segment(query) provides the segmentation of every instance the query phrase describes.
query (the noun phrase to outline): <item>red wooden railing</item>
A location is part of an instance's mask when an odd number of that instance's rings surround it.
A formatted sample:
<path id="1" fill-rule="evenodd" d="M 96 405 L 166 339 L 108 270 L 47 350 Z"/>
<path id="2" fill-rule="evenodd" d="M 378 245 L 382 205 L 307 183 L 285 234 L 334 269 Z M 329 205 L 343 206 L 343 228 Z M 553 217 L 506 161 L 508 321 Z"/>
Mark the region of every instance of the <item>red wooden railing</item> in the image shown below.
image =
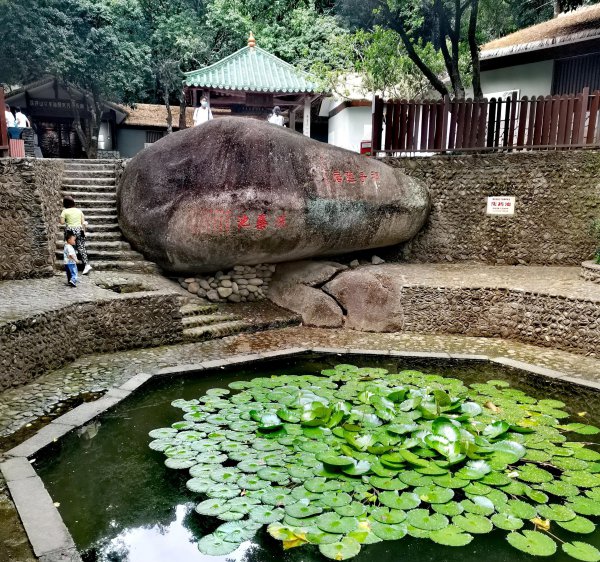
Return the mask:
<path id="1" fill-rule="evenodd" d="M 8 155 L 9 146 L 7 129 L 7 125 L 5 115 L 5 102 L 4 89 L 0 86 L 0 158 Z"/>
<path id="2" fill-rule="evenodd" d="M 600 146 L 600 90 L 591 94 L 587 88 L 579 95 L 537 97 L 517 99 L 516 94 L 506 98 L 450 101 L 448 97 L 437 101 L 393 100 L 386 102 L 377 97 L 372 107 L 373 154 L 429 152 L 540 150 L 567 149 Z"/>

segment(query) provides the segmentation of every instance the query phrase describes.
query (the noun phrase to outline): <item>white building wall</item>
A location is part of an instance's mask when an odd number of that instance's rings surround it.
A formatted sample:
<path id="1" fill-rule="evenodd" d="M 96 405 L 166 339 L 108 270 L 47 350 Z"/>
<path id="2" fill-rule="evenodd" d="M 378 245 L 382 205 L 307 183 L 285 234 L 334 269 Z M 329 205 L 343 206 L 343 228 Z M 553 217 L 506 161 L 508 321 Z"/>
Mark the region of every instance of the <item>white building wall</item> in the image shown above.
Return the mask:
<path id="1" fill-rule="evenodd" d="M 481 74 L 482 88 L 484 96 L 517 90 L 519 97 L 528 96 L 545 96 L 551 94 L 553 74 L 553 60 L 532 63 L 493 70 L 483 71 Z"/>
<path id="2" fill-rule="evenodd" d="M 361 141 L 371 141 L 371 107 L 366 107 L 349 107 L 344 109 L 329 119 L 328 128 L 328 143 L 351 151 L 360 152 Z"/>

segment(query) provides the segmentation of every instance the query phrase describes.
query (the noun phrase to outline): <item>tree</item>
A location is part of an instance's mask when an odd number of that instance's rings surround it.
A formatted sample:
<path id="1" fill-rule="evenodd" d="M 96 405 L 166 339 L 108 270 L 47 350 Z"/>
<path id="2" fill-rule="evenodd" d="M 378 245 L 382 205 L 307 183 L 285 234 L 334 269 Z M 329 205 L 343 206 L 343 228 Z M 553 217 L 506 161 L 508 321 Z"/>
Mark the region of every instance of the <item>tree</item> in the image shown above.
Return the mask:
<path id="1" fill-rule="evenodd" d="M 45 74 L 55 76 L 69 93 L 73 115 L 73 125 L 89 159 L 97 156 L 98 134 L 105 103 L 133 101 L 146 86 L 149 67 L 149 50 L 139 39 L 142 35 L 141 14 L 136 0 L 9 0 L 4 7 L 7 19 L 15 25 L 3 27 L 0 31 L 0 42 L 3 46 L 0 58 L 0 69 L 6 70 L 7 80 L 22 83 Z M 82 115 L 78 102 L 82 93 L 88 115 Z M 14 40 L 14 29 L 19 29 L 19 41 Z"/>
<path id="2" fill-rule="evenodd" d="M 454 96 L 458 98 L 465 98 L 465 78 L 461 63 L 463 52 L 468 49 L 470 56 L 470 70 L 476 98 L 482 97 L 480 82 L 480 70 L 476 32 L 478 15 L 479 0 L 425 0 L 417 4 L 409 0 L 386 0 L 392 15 L 390 26 L 396 29 L 405 47 L 408 56 L 428 79 L 433 87 L 442 95 L 447 95 L 451 92 L 444 83 L 419 55 L 415 46 L 422 37 L 425 21 L 429 24 L 432 41 L 442 54 Z"/>

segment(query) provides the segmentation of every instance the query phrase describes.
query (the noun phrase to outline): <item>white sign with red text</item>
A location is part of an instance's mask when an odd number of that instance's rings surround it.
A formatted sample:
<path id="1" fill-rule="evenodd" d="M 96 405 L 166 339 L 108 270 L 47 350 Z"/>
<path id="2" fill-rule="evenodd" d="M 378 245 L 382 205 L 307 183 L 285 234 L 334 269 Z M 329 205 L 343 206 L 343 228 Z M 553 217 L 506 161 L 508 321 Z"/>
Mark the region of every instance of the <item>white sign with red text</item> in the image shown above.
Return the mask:
<path id="1" fill-rule="evenodd" d="M 487 198 L 487 215 L 514 215 L 515 205 L 515 197 L 509 196 L 491 196 Z"/>

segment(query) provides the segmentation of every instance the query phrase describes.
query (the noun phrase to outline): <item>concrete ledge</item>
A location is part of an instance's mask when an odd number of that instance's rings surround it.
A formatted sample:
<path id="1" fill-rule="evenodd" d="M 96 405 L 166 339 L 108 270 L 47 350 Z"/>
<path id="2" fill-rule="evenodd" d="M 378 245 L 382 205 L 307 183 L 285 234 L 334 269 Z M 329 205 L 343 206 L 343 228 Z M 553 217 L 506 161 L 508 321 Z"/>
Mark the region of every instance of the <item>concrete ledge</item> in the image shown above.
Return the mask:
<path id="1" fill-rule="evenodd" d="M 45 554 L 39 557 L 39 562 L 81 562 L 81 558 L 78 553 L 76 549 L 63 549 Z"/>
<path id="2" fill-rule="evenodd" d="M 6 482 L 10 482 L 27 479 L 27 478 L 38 477 L 30 462 L 24 457 L 17 457 L 15 458 L 11 458 L 0 464 L 0 470 Z"/>
<path id="3" fill-rule="evenodd" d="M 58 551 L 71 551 L 76 550 L 73 540 L 51 498 L 39 477 L 35 476 L 27 479 L 8 481 L 7 485 L 24 526 L 36 556 L 49 555 Z"/>
<path id="4" fill-rule="evenodd" d="M 55 422 L 65 425 L 81 426 L 93 419 L 118 403 L 123 399 L 119 396 L 109 396 L 108 393 L 101 398 L 95 401 L 82 404 L 69 412 L 58 418 Z"/>
<path id="5" fill-rule="evenodd" d="M 450 354 L 443 352 L 426 352 L 404 351 L 399 351 L 393 350 L 389 352 L 389 355 L 399 357 L 409 357 L 431 359 L 449 359 L 451 358 Z"/>
<path id="6" fill-rule="evenodd" d="M 68 424 L 63 422 L 63 415 L 42 428 L 33 436 L 7 452 L 7 456 L 14 457 L 25 457 L 29 458 L 45 447 L 54 442 L 75 428 L 75 424 Z"/>
<path id="7" fill-rule="evenodd" d="M 144 385 L 147 381 L 151 379 L 153 375 L 146 373 L 140 373 L 131 378 L 124 384 L 119 387 L 120 390 L 131 391 L 137 390 L 139 388 Z"/>

